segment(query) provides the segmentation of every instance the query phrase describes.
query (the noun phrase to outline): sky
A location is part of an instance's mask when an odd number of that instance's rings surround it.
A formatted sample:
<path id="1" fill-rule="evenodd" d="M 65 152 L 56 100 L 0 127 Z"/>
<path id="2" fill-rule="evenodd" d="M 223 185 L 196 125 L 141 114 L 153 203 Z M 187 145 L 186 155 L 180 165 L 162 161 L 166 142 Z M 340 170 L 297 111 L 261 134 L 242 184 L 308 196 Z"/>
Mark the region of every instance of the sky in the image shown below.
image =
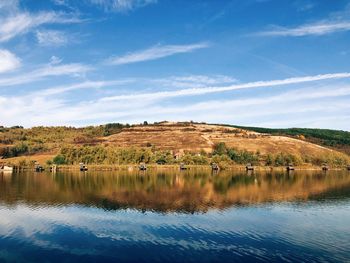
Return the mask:
<path id="1" fill-rule="evenodd" d="M 268 127 L 308 127 L 350 130 L 350 0 L 310 0 L 177 0 L 0 0 L 0 126 L 20 125 L 25 127 L 66 125 L 73 126 L 97 125 L 114 122 L 132 123 L 163 121 L 190 121 Z"/>

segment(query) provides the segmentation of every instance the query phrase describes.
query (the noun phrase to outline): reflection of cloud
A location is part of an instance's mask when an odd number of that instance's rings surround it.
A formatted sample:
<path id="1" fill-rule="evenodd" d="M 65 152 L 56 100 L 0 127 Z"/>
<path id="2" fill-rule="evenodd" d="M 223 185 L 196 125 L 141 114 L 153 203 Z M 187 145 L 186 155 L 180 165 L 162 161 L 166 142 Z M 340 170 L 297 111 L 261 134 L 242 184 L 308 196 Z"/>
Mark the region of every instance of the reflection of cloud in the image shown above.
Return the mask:
<path id="1" fill-rule="evenodd" d="M 350 215 L 350 211 L 342 205 L 332 206 L 329 211 L 325 206 L 319 207 L 301 206 L 286 204 L 232 209 L 224 211 L 212 211 L 206 214 L 185 215 L 181 214 L 160 214 L 149 212 L 143 213 L 131 210 L 126 210 L 115 212 L 107 212 L 101 209 L 77 207 L 48 207 L 32 208 L 22 205 L 10 209 L 0 207 L 0 237 L 7 237 L 6 242 L 16 241 L 26 245 L 17 246 L 13 254 L 17 257 L 28 248 L 33 254 L 42 249 L 47 251 L 54 250 L 60 250 L 63 254 L 97 256 L 102 254 L 107 257 L 115 254 L 117 250 L 121 252 L 120 256 L 125 256 L 125 246 L 133 246 L 144 251 L 151 247 L 160 245 L 164 247 L 161 253 L 166 253 L 172 250 L 175 254 L 178 250 L 184 253 L 202 253 L 210 250 L 217 253 L 224 250 L 230 253 L 234 251 L 236 256 L 253 256 L 257 253 L 269 253 L 270 241 L 274 244 L 275 252 L 284 256 L 286 243 L 290 250 L 302 251 L 307 248 L 323 255 L 331 255 L 338 260 L 342 258 L 346 244 L 343 239 L 347 236 L 337 233 L 348 233 L 350 228 L 346 220 Z M 341 253 L 334 254 L 337 248 Z M 132 258 L 137 255 L 127 255 Z M 151 253 L 150 258 L 155 255 Z"/>

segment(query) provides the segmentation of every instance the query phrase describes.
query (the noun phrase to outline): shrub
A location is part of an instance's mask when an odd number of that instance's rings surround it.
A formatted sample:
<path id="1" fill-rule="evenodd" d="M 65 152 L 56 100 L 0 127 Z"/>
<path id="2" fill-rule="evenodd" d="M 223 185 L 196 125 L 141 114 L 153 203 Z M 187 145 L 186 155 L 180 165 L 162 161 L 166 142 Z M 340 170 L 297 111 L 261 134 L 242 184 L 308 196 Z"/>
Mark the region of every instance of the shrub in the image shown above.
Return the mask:
<path id="1" fill-rule="evenodd" d="M 18 164 L 19 167 L 26 167 L 28 164 L 26 160 L 27 159 L 20 159 L 17 164 Z"/>
<path id="2" fill-rule="evenodd" d="M 224 142 L 221 142 L 214 145 L 213 155 L 223 155 L 227 153 L 227 148 Z"/>
<path id="3" fill-rule="evenodd" d="M 259 155 L 246 151 L 247 150 L 240 151 L 232 148 L 228 150 L 228 155 L 232 161 L 233 160 L 235 163 L 242 164 L 250 163 L 254 164 L 258 164 L 259 160 Z"/>
<path id="4" fill-rule="evenodd" d="M 291 163 L 295 165 L 299 165 L 303 163 L 303 161 L 301 157 L 296 155 L 283 153 L 278 153 L 274 158 L 274 165 L 277 166 L 285 166 Z"/>
<path id="5" fill-rule="evenodd" d="M 64 156 L 62 155 L 58 155 L 56 156 L 55 156 L 52 162 L 57 165 L 61 165 L 66 164 L 66 160 Z"/>

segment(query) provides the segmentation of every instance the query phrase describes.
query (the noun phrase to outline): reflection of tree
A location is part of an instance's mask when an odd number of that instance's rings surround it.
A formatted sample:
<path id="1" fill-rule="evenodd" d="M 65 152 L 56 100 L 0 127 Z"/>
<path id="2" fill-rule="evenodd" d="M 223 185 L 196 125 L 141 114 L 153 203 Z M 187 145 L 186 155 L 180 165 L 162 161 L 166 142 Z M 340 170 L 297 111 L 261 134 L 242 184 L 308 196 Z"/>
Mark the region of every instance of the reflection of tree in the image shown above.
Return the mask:
<path id="1" fill-rule="evenodd" d="M 0 175 L 0 201 L 9 204 L 16 204 L 19 200 L 34 205 L 62 205 L 77 204 L 100 207 L 111 210 L 126 208 L 133 208 L 143 210 L 190 212 L 204 212 L 212 208 L 222 209 L 234 205 L 244 205 L 274 201 L 303 200 L 333 193 L 343 192 L 345 197 L 350 197 L 350 192 L 338 189 L 350 189 L 350 178 L 346 172 L 331 172 L 333 174 L 297 172 L 289 174 L 285 173 L 277 173 L 253 174 L 225 172 L 214 175 L 205 171 L 199 172 L 190 171 L 182 172 L 178 171 L 156 172 L 147 171 L 147 173 L 109 172 L 83 173 L 64 172 L 53 175 L 49 174 L 35 174 L 31 173 L 25 174 Z"/>
<path id="2" fill-rule="evenodd" d="M 216 177 L 213 183 L 213 186 L 215 190 L 216 191 L 223 194 L 227 193 L 228 190 L 234 187 L 246 186 L 250 184 L 254 184 L 255 179 L 256 178 L 252 176 L 248 176 L 245 174 L 240 174 L 238 175 L 234 175 L 223 177 L 220 176 Z"/>

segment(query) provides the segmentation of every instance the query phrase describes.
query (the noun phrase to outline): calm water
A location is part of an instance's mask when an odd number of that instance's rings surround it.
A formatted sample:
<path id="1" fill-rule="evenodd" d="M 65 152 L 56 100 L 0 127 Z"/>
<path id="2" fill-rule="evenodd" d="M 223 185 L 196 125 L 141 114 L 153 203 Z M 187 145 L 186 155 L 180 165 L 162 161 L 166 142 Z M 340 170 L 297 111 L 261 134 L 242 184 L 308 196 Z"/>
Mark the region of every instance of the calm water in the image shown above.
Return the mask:
<path id="1" fill-rule="evenodd" d="M 255 262 L 259 261 L 280 262 L 350 262 L 350 173 L 346 171 L 340 172 L 296 172 L 289 175 L 284 173 L 222 173 L 216 175 L 206 172 L 149 172 L 143 173 L 112 172 L 62 173 L 52 174 L 48 173 L 0 174 L 0 262 L 153 262 Z"/>

